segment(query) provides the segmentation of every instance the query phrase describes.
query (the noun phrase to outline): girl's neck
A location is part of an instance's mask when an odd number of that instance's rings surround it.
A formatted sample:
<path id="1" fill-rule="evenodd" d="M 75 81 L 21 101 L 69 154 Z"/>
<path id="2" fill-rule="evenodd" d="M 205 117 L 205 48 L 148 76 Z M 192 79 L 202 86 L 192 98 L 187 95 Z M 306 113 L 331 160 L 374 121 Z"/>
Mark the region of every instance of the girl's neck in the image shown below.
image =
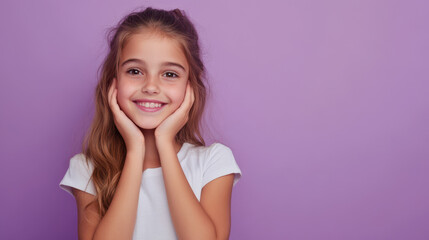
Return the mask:
<path id="1" fill-rule="evenodd" d="M 156 168 L 161 167 L 161 161 L 160 163 L 159 153 L 156 144 L 154 133 L 154 129 L 141 129 L 142 132 L 144 136 L 145 142 L 145 153 L 143 167 L 143 171 L 148 168 Z M 175 148 L 176 154 L 178 153 L 181 147 L 182 146 L 176 143 L 175 144 Z"/>

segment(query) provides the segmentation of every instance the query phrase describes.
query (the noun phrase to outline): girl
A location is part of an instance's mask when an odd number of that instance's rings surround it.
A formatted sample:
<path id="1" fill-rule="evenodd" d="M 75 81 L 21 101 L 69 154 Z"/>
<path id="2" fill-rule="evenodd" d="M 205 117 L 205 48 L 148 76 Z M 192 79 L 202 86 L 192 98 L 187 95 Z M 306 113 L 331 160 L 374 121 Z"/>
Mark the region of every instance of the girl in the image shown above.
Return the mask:
<path id="1" fill-rule="evenodd" d="M 233 187 L 241 177 L 241 173 L 230 148 L 220 143 L 206 146 L 198 128 L 205 104 L 206 89 L 203 83 L 204 66 L 201 60 L 197 33 L 193 25 L 180 9 L 170 11 L 148 8 L 143 11 L 129 14 L 110 33 L 110 50 L 103 64 L 99 82 L 96 88 L 96 112 L 90 129 L 82 145 L 82 152 L 70 158 L 70 166 L 59 186 L 75 197 L 78 211 L 78 234 L 80 239 L 228 239 L 230 231 L 230 204 Z"/>

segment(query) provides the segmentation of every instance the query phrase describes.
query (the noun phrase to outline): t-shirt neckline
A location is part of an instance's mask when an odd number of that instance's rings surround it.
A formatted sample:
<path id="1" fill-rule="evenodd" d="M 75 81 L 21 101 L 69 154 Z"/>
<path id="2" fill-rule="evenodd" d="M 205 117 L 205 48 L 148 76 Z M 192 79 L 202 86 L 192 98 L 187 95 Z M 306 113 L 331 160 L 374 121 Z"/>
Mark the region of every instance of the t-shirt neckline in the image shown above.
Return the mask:
<path id="1" fill-rule="evenodd" d="M 148 168 L 143 171 L 142 179 L 145 176 L 151 176 L 158 175 L 162 174 L 162 167 L 159 167 L 155 168 Z M 185 141 L 177 154 L 177 156 L 179 160 L 179 162 L 182 162 L 185 152 L 185 150 L 188 146 L 190 144 L 186 142 Z"/>

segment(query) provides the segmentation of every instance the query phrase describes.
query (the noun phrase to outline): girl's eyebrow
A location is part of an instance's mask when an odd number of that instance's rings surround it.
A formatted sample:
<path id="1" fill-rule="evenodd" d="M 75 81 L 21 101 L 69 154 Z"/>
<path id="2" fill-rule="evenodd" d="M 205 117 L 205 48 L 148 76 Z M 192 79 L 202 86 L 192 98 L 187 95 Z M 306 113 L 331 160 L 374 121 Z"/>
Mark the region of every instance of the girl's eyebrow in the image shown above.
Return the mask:
<path id="1" fill-rule="evenodd" d="M 134 62 L 144 65 L 145 65 L 145 62 L 143 60 L 139 59 L 138 59 L 133 58 L 129 59 L 125 61 L 120 65 L 123 66 L 129 63 Z M 165 62 L 160 65 L 162 66 L 175 66 L 180 68 L 184 71 L 186 72 L 185 68 L 181 65 L 179 63 L 171 62 Z"/>

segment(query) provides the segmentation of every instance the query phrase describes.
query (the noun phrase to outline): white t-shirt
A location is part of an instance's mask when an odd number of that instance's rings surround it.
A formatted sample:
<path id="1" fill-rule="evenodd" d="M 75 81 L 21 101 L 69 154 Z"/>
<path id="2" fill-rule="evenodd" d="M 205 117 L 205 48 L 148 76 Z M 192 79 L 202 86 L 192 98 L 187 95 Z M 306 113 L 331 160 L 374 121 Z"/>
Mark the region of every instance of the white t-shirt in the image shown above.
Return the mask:
<path id="1" fill-rule="evenodd" d="M 143 172 L 138 204 L 136 224 L 134 229 L 133 240 L 144 239 L 177 239 L 172 220 L 170 215 L 164 183 L 162 170 L 160 166 L 159 168 L 148 168 Z M 201 192 L 203 187 L 209 182 L 217 178 L 231 173 L 235 174 L 233 185 L 235 185 L 241 177 L 241 170 L 237 164 L 230 148 L 220 143 L 214 143 L 209 146 L 198 146 L 188 143 L 184 143 L 177 154 L 184 173 L 198 201 L 200 201 Z M 87 166 L 83 153 L 78 153 L 70 159 L 70 165 L 66 173 L 59 186 L 73 196 L 71 187 L 96 195 L 94 184 L 90 178 L 93 170 L 93 166 L 90 160 Z"/>

